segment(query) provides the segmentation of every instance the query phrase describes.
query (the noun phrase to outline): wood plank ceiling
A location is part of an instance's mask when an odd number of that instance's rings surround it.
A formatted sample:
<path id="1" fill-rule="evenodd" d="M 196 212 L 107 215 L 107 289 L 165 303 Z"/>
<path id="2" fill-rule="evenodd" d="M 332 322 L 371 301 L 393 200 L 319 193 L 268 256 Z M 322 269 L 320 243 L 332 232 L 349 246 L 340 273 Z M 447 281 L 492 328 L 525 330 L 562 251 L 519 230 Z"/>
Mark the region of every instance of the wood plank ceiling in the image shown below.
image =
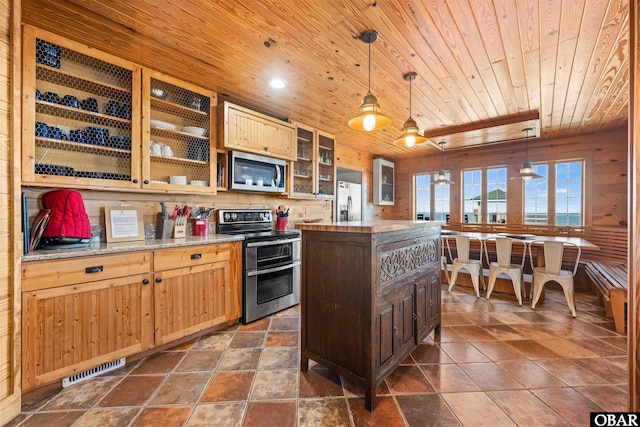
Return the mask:
<path id="1" fill-rule="evenodd" d="M 223 98 L 277 117 L 299 121 L 336 135 L 338 142 L 366 153 L 394 158 L 429 153 L 439 141 L 447 141 L 447 148 L 519 140 L 522 128 L 532 124 L 539 138 L 554 138 L 626 128 L 628 119 L 629 67 L 629 16 L 627 0 L 257 0 L 23 0 L 23 21 L 82 42 L 149 67 L 219 92 Z M 379 32 L 379 40 L 371 45 L 371 90 L 378 98 L 383 112 L 394 121 L 387 129 L 370 132 L 355 131 L 346 126 L 367 91 L 368 45 L 358 38 L 363 31 L 372 29 Z M 433 143 L 411 148 L 393 146 L 409 113 L 409 88 L 402 75 L 414 70 L 419 76 L 412 83 L 412 116 Z M 280 90 L 268 88 L 267 81 L 276 74 L 285 78 L 289 86 Z"/>

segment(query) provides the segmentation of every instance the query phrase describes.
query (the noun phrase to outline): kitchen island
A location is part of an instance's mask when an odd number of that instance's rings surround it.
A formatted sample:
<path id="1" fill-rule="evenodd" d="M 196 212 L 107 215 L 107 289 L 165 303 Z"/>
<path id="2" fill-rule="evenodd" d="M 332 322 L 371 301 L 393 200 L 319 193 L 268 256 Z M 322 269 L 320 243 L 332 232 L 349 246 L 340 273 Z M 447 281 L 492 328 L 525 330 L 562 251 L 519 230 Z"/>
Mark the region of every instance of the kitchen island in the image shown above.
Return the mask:
<path id="1" fill-rule="evenodd" d="M 354 221 L 339 223 L 299 223 L 295 227 L 302 230 L 301 348 L 301 371 L 307 371 L 309 358 L 365 387 L 365 407 L 371 411 L 376 408 L 375 387 L 402 362 L 431 331 L 440 332 L 440 222 L 428 221 Z"/>

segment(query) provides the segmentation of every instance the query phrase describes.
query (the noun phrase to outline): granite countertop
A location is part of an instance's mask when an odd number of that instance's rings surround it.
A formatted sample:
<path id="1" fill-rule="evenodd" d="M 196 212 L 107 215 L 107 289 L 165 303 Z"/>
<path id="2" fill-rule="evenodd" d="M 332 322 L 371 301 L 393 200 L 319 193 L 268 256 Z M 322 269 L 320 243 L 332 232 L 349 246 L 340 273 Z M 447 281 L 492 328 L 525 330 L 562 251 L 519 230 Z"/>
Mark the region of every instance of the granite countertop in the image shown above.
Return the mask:
<path id="1" fill-rule="evenodd" d="M 230 242 L 241 241 L 245 238 L 240 235 L 212 234 L 206 236 L 190 236 L 179 239 L 149 239 L 142 241 L 107 243 L 98 239 L 94 239 L 89 246 L 75 247 L 71 248 L 61 245 L 53 249 L 41 249 L 28 253 L 21 258 L 23 262 L 59 259 L 86 256 L 101 255 L 137 251 L 162 249 L 163 248 L 173 248 L 206 244 L 216 244 Z"/>
<path id="2" fill-rule="evenodd" d="M 430 227 L 439 227 L 445 224 L 443 221 L 422 221 L 400 220 L 377 220 L 373 221 L 358 221 L 336 222 L 302 223 L 297 223 L 295 227 L 301 230 L 352 233 L 377 233 L 398 231 Z"/>

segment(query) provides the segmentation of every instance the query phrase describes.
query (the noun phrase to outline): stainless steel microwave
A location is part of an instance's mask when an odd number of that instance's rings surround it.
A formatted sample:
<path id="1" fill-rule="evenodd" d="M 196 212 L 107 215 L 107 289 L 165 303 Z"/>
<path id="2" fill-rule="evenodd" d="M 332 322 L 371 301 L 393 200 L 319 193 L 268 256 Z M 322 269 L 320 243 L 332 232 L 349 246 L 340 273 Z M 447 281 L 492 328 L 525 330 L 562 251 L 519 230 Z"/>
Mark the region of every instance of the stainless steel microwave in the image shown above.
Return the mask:
<path id="1" fill-rule="evenodd" d="M 287 163 L 285 160 L 237 151 L 231 151 L 229 154 L 229 178 L 230 190 L 282 193 L 286 192 Z"/>

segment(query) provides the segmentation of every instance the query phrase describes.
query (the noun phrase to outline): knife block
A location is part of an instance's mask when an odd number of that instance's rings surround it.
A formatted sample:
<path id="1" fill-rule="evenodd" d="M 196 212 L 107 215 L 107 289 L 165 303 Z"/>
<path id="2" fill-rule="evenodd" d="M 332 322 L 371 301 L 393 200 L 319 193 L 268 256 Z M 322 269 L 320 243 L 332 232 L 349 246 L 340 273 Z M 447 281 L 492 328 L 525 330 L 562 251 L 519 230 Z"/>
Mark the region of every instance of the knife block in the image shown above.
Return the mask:
<path id="1" fill-rule="evenodd" d="M 173 219 L 164 219 L 160 212 L 158 215 L 156 226 L 156 239 L 169 239 L 172 237 L 173 229 Z"/>

